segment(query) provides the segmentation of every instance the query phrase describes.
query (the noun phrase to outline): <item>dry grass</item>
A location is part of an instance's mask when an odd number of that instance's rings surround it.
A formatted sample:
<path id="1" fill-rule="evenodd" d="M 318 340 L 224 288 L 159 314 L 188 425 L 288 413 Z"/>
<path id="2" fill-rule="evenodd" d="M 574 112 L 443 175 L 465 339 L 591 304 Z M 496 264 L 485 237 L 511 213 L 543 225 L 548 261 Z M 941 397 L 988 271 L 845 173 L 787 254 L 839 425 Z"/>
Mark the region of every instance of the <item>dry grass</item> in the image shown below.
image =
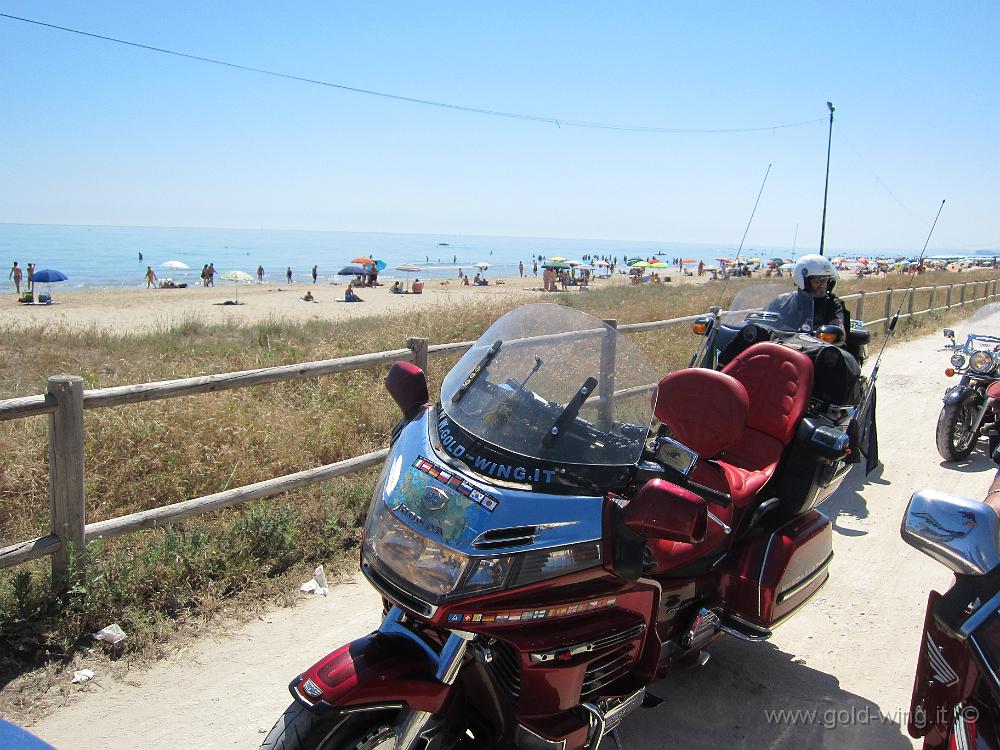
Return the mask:
<path id="1" fill-rule="evenodd" d="M 46 559 L 0 573 L 0 686 L 29 667 L 70 661 L 90 641 L 89 634 L 113 621 L 120 623 L 130 636 L 112 656 L 155 657 L 171 634 L 231 601 L 282 600 L 318 561 L 333 567 L 354 565 L 360 530 L 376 473 L 372 471 L 285 494 L 278 498 L 89 546 L 90 563 L 73 588 L 57 598 L 50 594 Z M 97 521 L 352 457 L 385 445 L 397 413 L 380 385 L 385 371 L 369 370 L 311 380 L 86 412 L 87 521 Z M 407 318 L 377 318 L 341 323 L 269 321 L 251 326 L 208 326 L 190 319 L 166 334 L 117 336 L 90 330 L 82 335 L 44 327 L 21 334 L 20 344 L 0 360 L 0 394 L 10 397 L 43 393 L 47 376 L 60 373 L 82 374 L 88 389 L 322 359 L 403 347 L 407 336 L 427 336 L 433 343 L 474 339 L 509 307 L 492 299 L 468 308 L 415 313 Z M 47 532 L 47 424 L 43 417 L 0 423 L 0 547 Z M 597 289 L 585 294 L 553 295 L 547 299 L 624 323 L 680 317 L 728 303 L 750 281 L 732 281 L 723 291 L 723 284 Z M 633 340 L 664 373 L 685 365 L 698 340 L 684 328 L 633 335 Z M 840 294 L 906 286 L 904 277 L 841 283 Z M 923 332 L 971 312 L 971 305 L 962 311 L 924 316 L 900 329 Z M 431 361 L 432 393 L 455 358 Z M 921 285 L 954 281 L 953 274 L 920 278 Z M 990 276 L 963 273 L 963 281 Z"/>

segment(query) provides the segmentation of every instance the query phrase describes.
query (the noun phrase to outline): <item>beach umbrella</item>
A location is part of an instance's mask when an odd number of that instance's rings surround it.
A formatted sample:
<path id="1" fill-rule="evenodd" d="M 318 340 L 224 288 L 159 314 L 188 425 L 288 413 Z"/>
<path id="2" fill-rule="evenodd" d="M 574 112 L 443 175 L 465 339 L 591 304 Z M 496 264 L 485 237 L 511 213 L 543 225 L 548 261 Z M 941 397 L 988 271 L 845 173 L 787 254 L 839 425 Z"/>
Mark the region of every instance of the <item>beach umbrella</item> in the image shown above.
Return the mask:
<path id="1" fill-rule="evenodd" d="M 373 259 L 374 261 L 375 267 L 377 271 L 382 271 L 387 267 L 387 263 L 383 260 L 379 259 Z"/>
<path id="2" fill-rule="evenodd" d="M 542 267 L 551 269 L 562 270 L 568 269 L 571 267 L 569 265 L 563 262 L 559 261 L 547 260 L 541 264 Z"/>
<path id="3" fill-rule="evenodd" d="M 789 262 L 790 263 L 785 263 L 779 267 L 781 268 L 779 269 L 786 270 L 791 270 L 795 268 L 794 264 Z"/>
<path id="4" fill-rule="evenodd" d="M 607 262 L 602 260 L 598 260 L 592 264 L 596 267 L 610 267 L 611 264 Z"/>
<path id="5" fill-rule="evenodd" d="M 684 263 L 692 263 L 697 262 L 696 259 L 692 258 L 683 258 L 681 262 Z"/>
<path id="6" fill-rule="evenodd" d="M 474 263 L 474 267 L 478 268 L 483 271 L 487 270 L 490 266 L 490 264 L 486 262 L 479 262 L 475 264 Z"/>
<path id="7" fill-rule="evenodd" d="M 43 269 L 34 271 L 31 281 L 49 283 L 63 281 L 68 279 L 68 276 L 58 270 L 50 269 Z"/>
<path id="8" fill-rule="evenodd" d="M 43 269 L 34 271 L 31 279 L 32 283 L 37 282 L 42 282 L 48 284 L 49 294 L 51 298 L 51 283 L 67 280 L 68 278 L 65 274 L 57 270 L 51 269 Z"/>
<path id="9" fill-rule="evenodd" d="M 557 262 L 565 262 L 566 258 L 562 256 L 553 256 L 549 258 L 549 260 Z"/>
<path id="10" fill-rule="evenodd" d="M 422 270 L 420 266 L 412 263 L 405 263 L 397 267 L 397 270 L 405 272 L 407 275 L 407 283 L 408 281 L 410 273 L 420 272 Z"/>
<path id="11" fill-rule="evenodd" d="M 348 276 L 361 276 L 366 275 L 367 271 L 362 265 L 352 264 L 354 265 L 348 265 L 344 267 L 337 272 L 337 275 Z"/>
<path id="12" fill-rule="evenodd" d="M 747 259 L 748 264 L 749 263 L 759 263 L 763 262 L 761 258 L 753 257 Z"/>
<path id="13" fill-rule="evenodd" d="M 247 283 L 252 281 L 253 277 L 249 274 L 240 270 L 231 270 L 224 273 L 220 274 L 219 278 L 223 280 L 233 281 L 236 287 L 235 296 L 237 303 L 238 301 L 238 284 L 241 282 Z"/>
<path id="14" fill-rule="evenodd" d="M 362 256 L 352 260 L 351 263 L 355 264 L 368 265 L 375 265 L 376 261 L 372 259 L 367 257 Z"/>
<path id="15" fill-rule="evenodd" d="M 185 270 L 190 268 L 188 265 L 178 260 L 169 260 L 159 265 L 162 268 L 177 270 Z"/>
<path id="16" fill-rule="evenodd" d="M 868 265 L 870 261 L 866 258 L 862 257 L 863 258 L 859 258 L 856 262 L 859 264 L 864 265 Z"/>
<path id="17" fill-rule="evenodd" d="M 669 268 L 668 264 L 659 261 L 652 263 L 648 264 L 648 268 L 659 269 L 667 269 Z"/>
<path id="18" fill-rule="evenodd" d="M 643 269 L 648 268 L 651 264 L 647 261 L 641 260 L 637 262 L 630 265 L 631 268 L 638 269 Z"/>
<path id="19" fill-rule="evenodd" d="M 634 263 L 643 261 L 644 259 L 640 257 L 636 256 L 630 258 L 628 258 L 626 262 L 626 263 L 630 265 Z"/>
<path id="20" fill-rule="evenodd" d="M 575 267 L 583 265 L 583 262 L 579 260 L 567 260 L 563 262 L 566 262 L 570 267 Z"/>

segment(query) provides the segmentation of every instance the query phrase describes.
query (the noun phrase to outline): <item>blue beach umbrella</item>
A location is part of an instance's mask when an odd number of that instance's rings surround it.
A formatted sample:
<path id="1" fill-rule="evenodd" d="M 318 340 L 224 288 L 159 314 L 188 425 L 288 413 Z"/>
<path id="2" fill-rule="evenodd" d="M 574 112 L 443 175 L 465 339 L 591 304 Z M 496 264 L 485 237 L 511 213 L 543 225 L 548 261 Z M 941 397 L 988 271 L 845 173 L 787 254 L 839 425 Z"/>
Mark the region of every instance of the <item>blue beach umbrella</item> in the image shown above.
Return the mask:
<path id="1" fill-rule="evenodd" d="M 34 281 L 48 283 L 63 281 L 68 279 L 68 276 L 58 270 L 50 269 L 42 269 L 34 272 L 32 279 Z"/>
<path id="2" fill-rule="evenodd" d="M 58 270 L 50 269 L 42 269 L 34 272 L 31 279 L 32 283 L 41 282 L 48 284 L 49 296 L 51 299 L 51 283 L 67 280 L 68 276 Z"/>
<path id="3" fill-rule="evenodd" d="M 355 264 L 344 266 L 336 275 L 348 276 L 357 275 L 366 275 L 367 273 L 366 269 L 361 265 Z"/>

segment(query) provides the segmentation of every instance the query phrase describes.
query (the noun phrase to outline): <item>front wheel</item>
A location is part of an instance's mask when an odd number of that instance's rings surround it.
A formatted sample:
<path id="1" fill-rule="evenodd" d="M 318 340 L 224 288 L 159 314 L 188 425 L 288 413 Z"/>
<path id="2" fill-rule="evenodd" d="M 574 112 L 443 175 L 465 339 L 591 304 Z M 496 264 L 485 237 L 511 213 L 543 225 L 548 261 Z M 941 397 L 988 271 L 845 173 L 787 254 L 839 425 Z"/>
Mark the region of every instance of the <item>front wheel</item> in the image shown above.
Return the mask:
<path id="1" fill-rule="evenodd" d="M 261 750 L 389 750 L 395 746 L 395 728 L 401 711 L 395 709 L 367 712 L 352 715 L 318 716 L 297 702 L 293 702 L 278 720 L 261 745 Z"/>
<path id="2" fill-rule="evenodd" d="M 947 404 L 943 407 L 938 420 L 936 432 L 936 444 L 940 455 L 947 461 L 962 461 L 970 455 L 975 445 L 977 437 L 976 427 L 973 422 L 977 410 L 975 399 L 971 398 L 957 404 Z"/>

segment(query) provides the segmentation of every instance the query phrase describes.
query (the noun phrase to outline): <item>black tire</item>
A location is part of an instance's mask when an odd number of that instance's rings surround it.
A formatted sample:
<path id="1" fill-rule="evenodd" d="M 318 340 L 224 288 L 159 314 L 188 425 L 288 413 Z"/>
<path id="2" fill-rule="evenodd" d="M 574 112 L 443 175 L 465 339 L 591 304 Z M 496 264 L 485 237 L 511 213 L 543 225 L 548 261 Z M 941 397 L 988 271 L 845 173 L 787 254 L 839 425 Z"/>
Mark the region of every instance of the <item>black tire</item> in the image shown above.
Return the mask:
<path id="1" fill-rule="evenodd" d="M 975 447 L 978 437 L 977 431 L 972 428 L 972 424 L 977 408 L 975 399 L 968 399 L 958 404 L 947 404 L 943 407 L 938 420 L 936 432 L 936 444 L 940 455 L 947 461 L 961 461 L 968 457 Z"/>
<path id="2" fill-rule="evenodd" d="M 319 716 L 294 701 L 278 720 L 261 745 L 261 750 L 375 750 L 381 746 L 391 747 L 393 742 L 387 738 L 395 738 L 395 726 L 398 719 L 399 710 L 371 711 L 353 715 Z"/>

